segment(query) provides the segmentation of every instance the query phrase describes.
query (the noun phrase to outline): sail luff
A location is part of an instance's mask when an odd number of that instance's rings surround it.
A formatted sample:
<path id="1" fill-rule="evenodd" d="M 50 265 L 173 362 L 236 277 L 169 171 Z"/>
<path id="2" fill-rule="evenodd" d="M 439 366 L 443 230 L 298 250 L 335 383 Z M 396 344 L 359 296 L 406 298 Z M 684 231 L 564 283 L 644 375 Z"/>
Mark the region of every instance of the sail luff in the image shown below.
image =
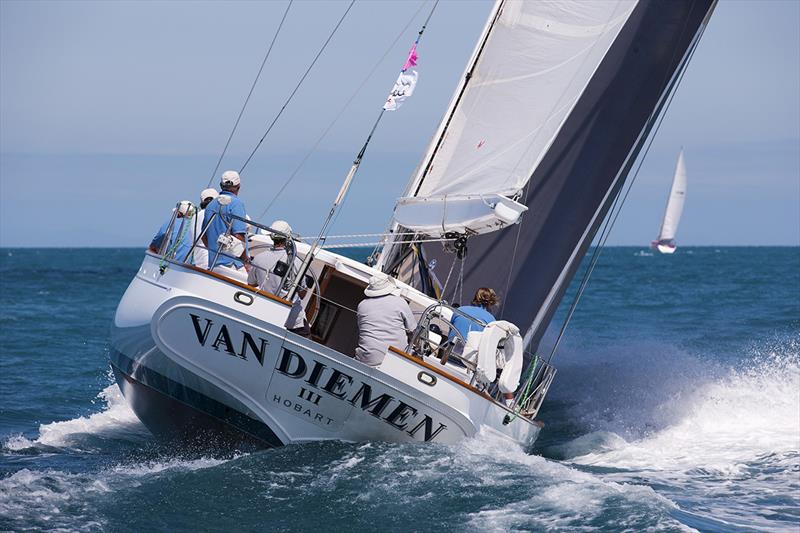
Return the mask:
<path id="1" fill-rule="evenodd" d="M 687 184 L 687 177 L 685 165 L 683 148 L 681 150 L 677 162 L 672 184 L 658 238 L 659 242 L 674 240 L 678 227 L 684 206 Z"/>
<path id="2" fill-rule="evenodd" d="M 639 2 L 630 16 L 542 160 L 536 167 L 523 195 L 527 211 L 519 225 L 507 230 L 471 237 L 463 274 L 465 295 L 482 286 L 492 286 L 505 302 L 497 317 L 515 323 L 528 332 L 526 337 L 532 350 L 536 348 L 608 209 L 623 185 L 639 151 L 675 84 L 716 4 L 716 0 L 675 0 L 668 2 Z M 455 258 L 437 245 L 424 245 L 426 258 L 436 260 L 435 274 L 444 277 Z"/>
<path id="3" fill-rule="evenodd" d="M 466 66 L 460 82 L 453 95 L 446 111 L 430 143 L 427 151 L 415 174 L 404 191 L 404 196 L 416 195 L 423 179 L 430 168 L 431 163 L 442 141 L 457 106 L 471 77 L 471 73 L 474 69 L 480 57 L 481 52 L 506 0 L 496 0 L 481 34 Z"/>
<path id="4" fill-rule="evenodd" d="M 638 3 L 634 0 L 595 2 L 564 0 L 548 2 L 526 2 L 507 0 L 496 14 L 490 32 L 485 34 L 468 83 L 462 86 L 454 105 L 446 117 L 446 124 L 416 176 L 413 185 L 395 206 L 395 220 L 403 227 L 426 234 L 442 234 L 450 232 L 480 234 L 500 230 L 517 221 L 526 208 L 521 204 L 508 203 L 504 199 L 516 200 L 553 143 L 612 44 Z M 458 213 L 448 208 L 455 202 L 460 206 Z"/>
<path id="5" fill-rule="evenodd" d="M 438 126 L 436 131 L 432 137 L 425 154 L 416 168 L 403 193 L 403 197 L 415 195 L 418 189 L 446 132 L 447 127 L 465 89 L 470 80 L 471 74 L 480 56 L 481 51 L 501 10 L 505 0 L 496 0 L 488 17 L 480 36 L 466 65 L 464 71 Z M 399 245 L 396 238 L 390 236 L 385 239 L 376 265 L 377 269 L 385 269 L 394 258 L 396 250 L 394 248 Z M 389 235 L 397 233 L 401 227 L 393 217 L 390 224 Z"/>

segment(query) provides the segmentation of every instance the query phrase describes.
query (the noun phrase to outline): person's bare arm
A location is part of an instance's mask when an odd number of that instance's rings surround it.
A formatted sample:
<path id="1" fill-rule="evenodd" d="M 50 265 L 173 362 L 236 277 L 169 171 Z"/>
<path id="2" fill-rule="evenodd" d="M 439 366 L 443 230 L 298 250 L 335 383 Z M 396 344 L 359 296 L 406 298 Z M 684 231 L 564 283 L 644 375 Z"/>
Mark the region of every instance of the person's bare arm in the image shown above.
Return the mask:
<path id="1" fill-rule="evenodd" d="M 244 250 L 239 257 L 242 261 L 247 272 L 249 273 L 251 269 L 250 260 L 248 255 L 246 235 L 241 233 L 232 234 L 233 236 L 244 243 Z"/>

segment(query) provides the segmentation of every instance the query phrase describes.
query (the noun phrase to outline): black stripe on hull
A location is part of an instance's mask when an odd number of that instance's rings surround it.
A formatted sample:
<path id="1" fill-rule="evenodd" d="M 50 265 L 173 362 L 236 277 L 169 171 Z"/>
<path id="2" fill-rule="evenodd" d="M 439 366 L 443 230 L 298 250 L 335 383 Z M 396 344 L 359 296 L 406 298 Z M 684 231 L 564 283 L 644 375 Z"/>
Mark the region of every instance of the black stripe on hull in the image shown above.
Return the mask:
<path id="1" fill-rule="evenodd" d="M 252 449 L 278 447 L 284 444 L 267 425 L 198 392 L 190 389 L 149 369 L 137 368 L 137 377 L 144 377 L 141 382 L 112 363 L 112 368 L 118 385 L 135 414 L 154 436 L 163 441 L 184 443 L 196 447 L 219 449 Z M 116 353 L 117 358 L 128 359 Z"/>

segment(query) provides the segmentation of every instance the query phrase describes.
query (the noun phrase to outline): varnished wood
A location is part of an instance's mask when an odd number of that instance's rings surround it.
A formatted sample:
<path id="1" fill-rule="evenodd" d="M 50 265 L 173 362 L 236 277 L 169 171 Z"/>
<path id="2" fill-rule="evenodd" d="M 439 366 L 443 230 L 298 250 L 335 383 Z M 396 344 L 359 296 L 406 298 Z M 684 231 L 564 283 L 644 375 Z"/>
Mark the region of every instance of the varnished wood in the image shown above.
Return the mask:
<path id="1" fill-rule="evenodd" d="M 491 396 L 458 378 L 417 357 L 411 355 L 393 346 L 389 346 L 390 351 L 410 361 L 431 371 L 444 378 L 449 380 L 474 393 L 502 408 L 510 413 L 514 414 L 515 412 L 504 405 L 498 402 Z M 531 420 L 519 414 L 519 418 L 524 420 L 539 427 L 544 427 L 543 423 L 535 420 Z"/>
<path id="2" fill-rule="evenodd" d="M 261 290 L 218 273 L 192 265 L 186 264 L 179 264 L 181 266 L 197 272 L 217 279 L 253 293 L 260 295 L 283 305 L 290 307 L 293 306 L 291 302 L 283 298 Z"/>

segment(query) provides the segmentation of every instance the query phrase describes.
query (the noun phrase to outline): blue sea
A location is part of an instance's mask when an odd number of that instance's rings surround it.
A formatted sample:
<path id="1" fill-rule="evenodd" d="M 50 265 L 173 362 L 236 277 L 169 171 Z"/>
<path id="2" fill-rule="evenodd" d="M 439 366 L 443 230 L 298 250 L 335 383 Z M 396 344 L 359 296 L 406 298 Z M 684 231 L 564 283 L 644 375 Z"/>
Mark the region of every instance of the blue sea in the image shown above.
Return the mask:
<path id="1" fill-rule="evenodd" d="M 644 247 L 606 248 L 554 361 L 559 373 L 539 417 L 546 425 L 531 454 L 502 439 L 483 434 L 454 446 L 328 442 L 261 451 L 211 454 L 157 444 L 125 404 L 110 375 L 107 356 L 109 328 L 116 304 L 143 258 L 140 249 L 0 249 L 0 530 L 109 531 L 543 531 L 738 530 L 797 531 L 800 527 L 800 248 L 736 247 L 680 247 L 674 256 L 654 255 Z M 540 349 L 545 353 L 556 337 L 551 331 Z M 564 308 L 553 322 L 560 326 Z"/>

